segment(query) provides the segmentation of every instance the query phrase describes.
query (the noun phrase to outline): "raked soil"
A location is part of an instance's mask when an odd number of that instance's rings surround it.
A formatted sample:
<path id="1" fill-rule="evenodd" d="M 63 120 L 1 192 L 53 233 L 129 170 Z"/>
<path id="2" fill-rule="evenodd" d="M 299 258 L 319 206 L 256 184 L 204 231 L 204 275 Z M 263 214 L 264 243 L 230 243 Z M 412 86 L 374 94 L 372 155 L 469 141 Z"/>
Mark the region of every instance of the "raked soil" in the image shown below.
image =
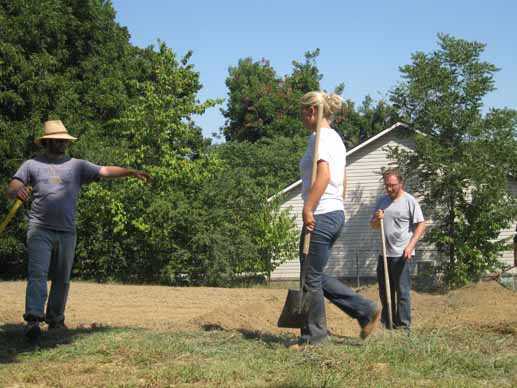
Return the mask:
<path id="1" fill-rule="evenodd" d="M 196 287 L 184 288 L 160 286 L 144 286 L 101 284 L 72 281 L 66 315 L 66 322 L 69 328 L 85 328 L 102 326 L 113 327 L 139 327 L 160 330 L 193 330 L 215 328 L 227 330 L 242 330 L 274 334 L 287 333 L 296 334 L 295 330 L 277 328 L 276 323 L 286 297 L 286 290 L 275 288 L 216 288 Z M 412 293 L 413 328 L 472 327 L 517 335 L 517 293 L 503 287 L 493 280 L 476 284 L 445 294 Z M 0 325 L 21 324 L 24 307 L 25 282 L 0 282 Z M 327 315 L 329 330 L 333 335 L 353 337 L 359 335 L 358 323 L 332 305 L 327 303 Z M 359 290 L 363 295 L 378 301 L 378 292 L 375 285 Z"/>

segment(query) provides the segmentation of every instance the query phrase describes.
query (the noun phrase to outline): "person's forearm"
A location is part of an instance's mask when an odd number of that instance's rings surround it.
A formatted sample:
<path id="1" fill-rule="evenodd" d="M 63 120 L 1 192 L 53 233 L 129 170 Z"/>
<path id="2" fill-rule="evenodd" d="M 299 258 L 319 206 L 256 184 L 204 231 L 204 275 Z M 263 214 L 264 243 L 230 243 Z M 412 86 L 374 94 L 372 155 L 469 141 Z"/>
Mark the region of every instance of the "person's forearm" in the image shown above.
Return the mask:
<path id="1" fill-rule="evenodd" d="M 419 240 L 423 234 L 425 230 L 425 222 L 419 222 L 416 227 L 412 237 L 409 243 L 409 245 L 413 247 L 414 248 Z"/>
<path id="2" fill-rule="evenodd" d="M 381 209 L 377 209 L 373 214 L 371 220 L 370 219 L 370 224 L 371 228 L 375 230 L 380 228 L 381 224 L 381 219 L 385 218 L 384 217 L 384 211 Z"/>
<path id="3" fill-rule="evenodd" d="M 146 183 L 148 183 L 151 178 L 148 172 L 133 169 L 115 166 L 102 166 L 98 174 L 103 178 L 111 179 L 122 178 L 131 176 L 136 178 Z"/>
<path id="4" fill-rule="evenodd" d="M 378 218 L 373 218 L 370 220 L 370 224 L 371 228 L 375 230 L 380 228 L 380 219 Z"/>
<path id="5" fill-rule="evenodd" d="M 114 166 L 103 166 L 100 171 L 99 174 L 101 177 L 109 179 L 121 178 L 125 177 L 132 176 L 136 170 L 122 167 Z"/>
<path id="6" fill-rule="evenodd" d="M 7 197 L 12 200 L 16 199 L 18 194 L 19 190 L 23 189 L 25 186 L 22 182 L 16 179 L 13 179 L 8 186 L 6 193 Z"/>
<path id="7" fill-rule="evenodd" d="M 330 180 L 330 175 L 326 172 L 328 172 L 328 167 L 326 171 L 318 171 L 315 182 L 312 187 L 307 200 L 304 205 L 304 209 L 311 211 L 315 209 L 321 197 L 325 191 L 327 187 Z"/>

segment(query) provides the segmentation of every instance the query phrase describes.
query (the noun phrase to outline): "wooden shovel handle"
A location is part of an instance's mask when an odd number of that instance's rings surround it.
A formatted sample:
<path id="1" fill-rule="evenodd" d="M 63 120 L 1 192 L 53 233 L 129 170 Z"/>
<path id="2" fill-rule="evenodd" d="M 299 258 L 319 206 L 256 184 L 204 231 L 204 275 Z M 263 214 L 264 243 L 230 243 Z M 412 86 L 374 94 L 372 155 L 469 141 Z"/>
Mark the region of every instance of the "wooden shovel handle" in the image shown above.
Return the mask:
<path id="1" fill-rule="evenodd" d="M 314 184 L 317 174 L 317 163 L 319 158 L 319 154 L 320 130 L 320 123 L 318 119 L 316 132 L 316 136 L 314 146 L 313 161 L 312 165 L 311 178 L 311 189 Z M 307 231 L 304 240 L 303 253 L 305 257 L 308 255 L 309 251 L 311 236 L 311 232 Z"/>
<path id="2" fill-rule="evenodd" d="M 393 326 L 392 314 L 391 303 L 392 305 L 391 296 L 391 291 L 389 278 L 388 267 L 386 248 L 385 234 L 384 229 L 384 223 L 383 218 L 380 219 L 381 233 L 382 246 L 383 254 L 384 273 L 385 283 L 385 288 L 387 305 L 388 313 L 388 319 L 387 326 L 390 330 Z"/>

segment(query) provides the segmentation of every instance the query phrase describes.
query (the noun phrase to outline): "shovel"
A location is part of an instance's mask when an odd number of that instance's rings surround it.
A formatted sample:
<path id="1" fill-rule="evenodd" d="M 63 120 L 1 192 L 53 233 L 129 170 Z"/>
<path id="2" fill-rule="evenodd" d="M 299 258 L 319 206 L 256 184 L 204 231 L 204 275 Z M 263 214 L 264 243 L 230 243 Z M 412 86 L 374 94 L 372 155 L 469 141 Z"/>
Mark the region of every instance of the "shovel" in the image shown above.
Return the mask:
<path id="1" fill-rule="evenodd" d="M 388 314 L 387 329 L 393 329 L 392 311 L 391 304 L 392 306 L 391 295 L 391 291 L 389 278 L 387 257 L 386 250 L 386 245 L 384 227 L 384 221 L 382 217 L 380 220 L 382 245 L 383 255 L 384 275 L 385 281 L 385 289 L 387 305 Z"/>
<path id="2" fill-rule="evenodd" d="M 289 289 L 285 303 L 277 324 L 278 327 L 291 328 L 301 328 L 307 319 L 312 300 L 318 295 L 318 291 L 308 290 L 304 290 L 306 273 L 309 263 L 309 258 L 308 254 L 310 245 L 311 233 L 307 231 L 304 237 L 303 253 L 304 257 L 300 280 L 300 289 Z M 320 137 L 320 126 L 322 114 L 322 106 L 319 106 L 318 113 L 318 120 L 316 128 L 316 139 L 315 137 L 311 181 L 311 187 L 314 183 L 316 178 L 319 145 Z"/>
<path id="3" fill-rule="evenodd" d="M 283 309 L 276 326 L 284 328 L 301 328 L 307 320 L 309 311 L 312 301 L 312 295 L 316 293 L 313 291 L 306 291 L 294 289 L 289 289 Z"/>
<path id="4" fill-rule="evenodd" d="M 307 322 L 308 316 L 313 299 L 317 297 L 319 291 L 315 290 L 305 290 L 305 280 L 307 269 L 309 265 L 309 258 L 307 253 L 303 252 L 304 256 L 300 278 L 300 289 L 289 289 L 284 306 L 276 326 L 286 328 L 301 328 Z M 310 237 L 310 234 L 306 234 L 304 238 Z"/>
<path id="5" fill-rule="evenodd" d="M 300 289 L 289 289 L 284 306 L 276 326 L 286 328 L 301 328 L 307 322 L 308 316 L 312 302 L 319 294 L 317 290 L 305 290 L 305 279 L 309 261 L 308 255 L 304 253 L 304 257 L 300 279 Z M 307 238 L 307 233 L 305 237 Z"/>

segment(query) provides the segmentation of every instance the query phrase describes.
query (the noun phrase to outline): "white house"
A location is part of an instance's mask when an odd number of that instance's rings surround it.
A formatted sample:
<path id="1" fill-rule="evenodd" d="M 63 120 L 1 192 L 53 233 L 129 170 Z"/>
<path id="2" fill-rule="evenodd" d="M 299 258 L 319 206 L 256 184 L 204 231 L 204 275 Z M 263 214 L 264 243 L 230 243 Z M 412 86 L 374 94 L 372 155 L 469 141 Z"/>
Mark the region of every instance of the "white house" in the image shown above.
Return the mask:
<path id="1" fill-rule="evenodd" d="M 327 271 L 340 278 L 352 279 L 357 278 L 374 278 L 376 274 L 376 267 L 380 244 L 380 232 L 371 230 L 369 223 L 376 201 L 384 192 L 380 171 L 382 167 L 387 167 L 392 162 L 388 158 L 388 147 L 398 147 L 408 150 L 414 150 L 415 145 L 412 136 L 413 130 L 403 123 L 397 123 L 348 151 L 347 156 L 347 193 L 345 203 L 345 225 L 340 236 L 334 245 L 331 257 L 327 266 Z M 301 229 L 303 201 L 301 197 L 301 179 L 274 196 L 285 195 L 281 208 L 289 209 L 290 214 L 294 215 L 297 226 Z M 294 260 L 286 262 L 277 268 L 271 275 L 271 280 L 286 280 L 299 278 L 299 263 L 297 257 L 297 253 L 293 252 Z M 417 245 L 414 272 L 424 264 L 432 262 L 435 252 L 432 247 L 421 242 Z M 501 259 L 508 264 L 513 264 L 513 251 L 504 252 Z M 501 232 L 501 238 L 513 236 L 513 228 Z M 517 182 L 513 181 L 509 190 L 517 196 Z M 411 187 L 406 184 L 405 189 L 418 198 L 418 194 L 413 192 Z"/>

